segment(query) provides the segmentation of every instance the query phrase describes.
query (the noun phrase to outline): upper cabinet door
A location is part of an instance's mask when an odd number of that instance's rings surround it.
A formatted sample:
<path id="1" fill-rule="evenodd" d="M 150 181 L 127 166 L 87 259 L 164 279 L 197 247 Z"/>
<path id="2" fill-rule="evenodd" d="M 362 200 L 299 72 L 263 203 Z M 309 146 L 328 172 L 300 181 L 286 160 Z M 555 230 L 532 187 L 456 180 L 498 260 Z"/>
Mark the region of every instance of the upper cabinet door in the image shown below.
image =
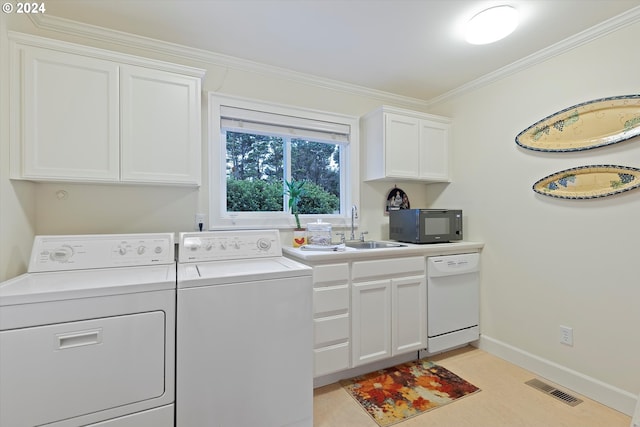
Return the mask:
<path id="1" fill-rule="evenodd" d="M 121 67 L 121 134 L 122 166 L 121 177 L 122 181 L 167 183 L 200 184 L 201 146 L 200 119 L 200 79 L 193 77 L 141 67 L 125 65 Z"/>
<path id="2" fill-rule="evenodd" d="M 420 163 L 419 174 L 419 178 L 424 180 L 439 181 L 448 181 L 450 177 L 449 172 L 449 138 L 450 124 L 434 121 L 421 120 L 420 125 L 420 152 L 419 159 Z"/>
<path id="3" fill-rule="evenodd" d="M 407 178 L 417 178 L 420 172 L 419 144 L 420 138 L 420 120 L 411 117 L 388 113 L 385 116 L 385 150 L 386 157 L 385 162 L 386 176 L 390 177 Z"/>
<path id="4" fill-rule="evenodd" d="M 23 116 L 13 131 L 22 136 L 21 163 L 22 177 L 28 179 L 47 179 L 109 181 L 117 180 L 119 175 L 119 117 L 118 66 L 113 62 L 51 50 L 36 48 L 23 49 L 21 62 L 22 80 L 17 86 L 21 89 L 22 96 L 17 114 Z"/>

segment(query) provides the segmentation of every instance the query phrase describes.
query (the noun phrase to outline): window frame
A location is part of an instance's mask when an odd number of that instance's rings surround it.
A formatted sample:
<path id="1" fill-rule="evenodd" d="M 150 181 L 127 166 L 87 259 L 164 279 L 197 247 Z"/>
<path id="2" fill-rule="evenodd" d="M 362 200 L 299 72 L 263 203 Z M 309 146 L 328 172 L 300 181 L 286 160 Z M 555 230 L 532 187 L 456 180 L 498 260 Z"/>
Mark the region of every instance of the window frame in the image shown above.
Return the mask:
<path id="1" fill-rule="evenodd" d="M 209 229 L 248 228 L 261 229 L 265 228 L 286 230 L 295 228 L 295 217 L 289 212 L 226 212 L 226 140 L 222 141 L 221 106 L 234 107 L 293 117 L 336 123 L 350 126 L 349 141 L 343 144 L 343 154 L 340 161 L 341 179 L 341 210 L 339 214 L 300 214 L 301 225 L 320 219 L 324 222 L 329 222 L 335 227 L 345 227 L 350 224 L 351 205 L 359 206 L 360 181 L 359 172 L 359 117 L 340 114 L 228 95 L 209 91 L 208 104 L 209 141 L 208 145 L 209 157 L 209 187 L 208 191 L 209 203 Z"/>

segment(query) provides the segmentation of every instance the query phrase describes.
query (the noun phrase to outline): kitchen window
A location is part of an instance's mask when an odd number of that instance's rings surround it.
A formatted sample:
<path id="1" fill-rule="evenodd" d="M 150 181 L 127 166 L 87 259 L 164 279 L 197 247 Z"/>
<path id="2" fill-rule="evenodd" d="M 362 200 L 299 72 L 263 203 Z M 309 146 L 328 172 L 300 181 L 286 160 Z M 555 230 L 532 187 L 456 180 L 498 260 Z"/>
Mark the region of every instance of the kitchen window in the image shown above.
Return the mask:
<path id="1" fill-rule="evenodd" d="M 243 227 L 291 228 L 295 226 L 294 216 L 288 211 L 288 200 L 284 190 L 286 181 L 305 181 L 306 192 L 299 205 L 301 224 L 321 219 L 336 226 L 344 226 L 352 205 L 358 204 L 358 118 L 349 116 L 263 102 L 211 93 L 209 99 L 210 123 L 210 228 Z"/>

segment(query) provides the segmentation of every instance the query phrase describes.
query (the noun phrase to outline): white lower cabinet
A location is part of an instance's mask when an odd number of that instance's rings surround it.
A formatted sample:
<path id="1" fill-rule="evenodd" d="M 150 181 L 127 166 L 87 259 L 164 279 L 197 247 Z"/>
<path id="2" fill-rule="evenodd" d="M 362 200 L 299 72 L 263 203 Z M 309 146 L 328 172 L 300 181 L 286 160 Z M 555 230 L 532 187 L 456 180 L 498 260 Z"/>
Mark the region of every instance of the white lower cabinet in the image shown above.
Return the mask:
<path id="1" fill-rule="evenodd" d="M 313 271 L 314 351 L 314 377 L 320 376 L 350 368 L 350 342 L 349 264 L 345 263 L 314 266 Z"/>
<path id="2" fill-rule="evenodd" d="M 352 271 L 352 285 L 351 289 L 352 307 L 352 366 L 356 366 L 427 347 L 426 346 L 426 273 L 424 257 L 410 257 L 404 258 L 353 262 Z"/>
<path id="3" fill-rule="evenodd" d="M 356 366 L 366 363 L 386 358 L 391 356 L 391 280 L 382 280 L 380 281 L 370 281 L 353 284 L 352 289 L 353 341 L 353 347 L 352 365 Z"/>
<path id="4" fill-rule="evenodd" d="M 440 323 L 453 321 L 459 322 L 459 315 L 428 307 L 433 301 L 428 294 L 427 271 L 427 257 L 477 252 L 483 245 L 469 242 L 465 243 L 430 245 L 410 245 L 403 254 L 403 249 L 394 249 L 392 257 L 387 257 L 388 251 L 369 250 L 359 251 L 310 253 L 291 248 L 283 248 L 284 255 L 311 266 L 313 270 L 314 368 L 314 384 L 325 385 L 340 379 L 361 374 L 365 368 L 361 366 L 371 363 L 381 367 L 396 360 L 408 360 L 412 357 L 411 352 L 427 349 L 429 327 L 433 327 L 429 314 Z M 471 336 L 464 332 L 463 337 Z M 454 289 L 447 292 L 458 292 Z"/>
<path id="5" fill-rule="evenodd" d="M 427 303 L 426 262 L 423 256 L 355 261 L 329 264 L 309 263 L 313 268 L 314 378 L 339 372 L 361 365 L 425 348 L 427 341 Z"/>
<path id="6" fill-rule="evenodd" d="M 396 279 L 392 279 L 391 283 L 392 289 L 392 314 L 391 321 L 392 355 L 400 354 L 425 348 L 427 344 L 427 296 L 426 279 L 424 275 Z"/>

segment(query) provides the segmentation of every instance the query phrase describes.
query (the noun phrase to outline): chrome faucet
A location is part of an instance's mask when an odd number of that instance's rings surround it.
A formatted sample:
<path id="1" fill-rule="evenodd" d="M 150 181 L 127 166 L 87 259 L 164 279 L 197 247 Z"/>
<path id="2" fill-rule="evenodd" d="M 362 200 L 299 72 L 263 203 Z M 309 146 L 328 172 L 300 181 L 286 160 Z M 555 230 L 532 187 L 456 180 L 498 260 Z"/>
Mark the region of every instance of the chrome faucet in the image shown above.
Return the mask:
<path id="1" fill-rule="evenodd" d="M 353 205 L 351 209 L 351 228 L 350 239 L 351 241 L 355 240 L 355 232 L 354 219 L 358 217 L 358 211 L 356 205 Z"/>

